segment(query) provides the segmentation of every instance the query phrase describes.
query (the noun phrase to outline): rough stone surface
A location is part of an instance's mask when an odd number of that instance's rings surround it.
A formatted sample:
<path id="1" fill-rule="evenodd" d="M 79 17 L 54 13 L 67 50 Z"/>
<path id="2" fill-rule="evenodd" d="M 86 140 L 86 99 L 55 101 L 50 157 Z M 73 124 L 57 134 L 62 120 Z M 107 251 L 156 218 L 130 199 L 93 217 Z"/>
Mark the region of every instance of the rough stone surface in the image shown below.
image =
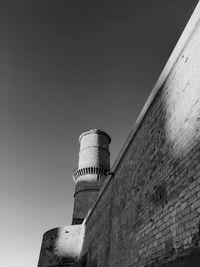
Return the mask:
<path id="1" fill-rule="evenodd" d="M 54 267 L 63 266 L 63 267 L 67 266 L 71 266 L 71 264 L 76 262 L 78 257 L 80 254 L 83 240 L 84 232 L 84 227 L 80 225 L 66 226 L 50 230 L 44 234 L 41 249 L 38 267 L 46 267 L 50 266 Z"/>
<path id="2" fill-rule="evenodd" d="M 86 167 L 102 167 L 108 170 L 110 169 L 110 161 L 109 144 L 111 140 L 109 136 L 109 135 L 104 132 L 97 129 L 93 129 L 91 130 L 86 132 L 81 135 L 79 139 L 80 143 L 79 161 L 78 168 L 80 169 Z"/>
<path id="3" fill-rule="evenodd" d="M 87 190 L 79 191 L 79 193 L 75 196 L 74 201 L 75 210 L 74 208 L 73 218 L 76 219 L 84 219 L 87 213 L 92 206 L 96 200 L 99 193 L 99 189 L 91 189 Z"/>

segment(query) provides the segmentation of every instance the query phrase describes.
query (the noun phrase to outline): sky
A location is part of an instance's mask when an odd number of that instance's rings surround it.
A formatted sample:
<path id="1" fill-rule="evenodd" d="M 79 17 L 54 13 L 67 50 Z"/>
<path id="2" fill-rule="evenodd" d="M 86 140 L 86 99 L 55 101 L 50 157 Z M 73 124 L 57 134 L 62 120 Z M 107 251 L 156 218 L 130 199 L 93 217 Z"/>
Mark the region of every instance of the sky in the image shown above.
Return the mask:
<path id="1" fill-rule="evenodd" d="M 111 0 L 45 0 L 41 1 L 17 0 L 1 0 L 0 5 L 0 208 L 1 212 L 0 235 L 1 267 L 36 267 L 38 260 L 43 233 L 52 228 L 71 223 L 73 206 L 74 183 L 72 179 L 72 172 L 77 167 L 79 146 L 78 138 L 81 133 L 92 128 L 98 128 L 107 132 L 113 138 L 110 147 L 112 165 L 120 151 L 151 91 L 195 7 L 197 0 Z"/>

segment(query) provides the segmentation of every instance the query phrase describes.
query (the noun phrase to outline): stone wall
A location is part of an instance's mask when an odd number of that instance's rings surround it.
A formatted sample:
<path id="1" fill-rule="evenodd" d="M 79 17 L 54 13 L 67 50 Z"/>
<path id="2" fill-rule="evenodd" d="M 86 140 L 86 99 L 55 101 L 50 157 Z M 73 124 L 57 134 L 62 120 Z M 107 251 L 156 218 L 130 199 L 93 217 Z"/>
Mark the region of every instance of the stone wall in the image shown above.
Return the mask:
<path id="1" fill-rule="evenodd" d="M 200 25 L 200 5 L 198 5 L 195 12 L 178 43 L 159 79 L 149 99 L 136 124 L 135 128 L 128 139 L 113 169 L 114 173 L 102 190 L 98 199 L 85 222 L 86 229 L 82 257 L 78 264 L 85 266 L 112 267 L 145 266 L 200 266 L 199 252 L 200 230 Z"/>

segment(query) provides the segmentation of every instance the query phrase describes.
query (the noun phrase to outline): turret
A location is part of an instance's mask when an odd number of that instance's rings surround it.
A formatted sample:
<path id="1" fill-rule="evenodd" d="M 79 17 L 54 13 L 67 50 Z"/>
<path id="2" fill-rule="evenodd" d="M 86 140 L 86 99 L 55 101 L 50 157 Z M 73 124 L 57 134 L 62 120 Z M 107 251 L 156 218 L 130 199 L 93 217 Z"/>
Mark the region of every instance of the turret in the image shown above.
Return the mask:
<path id="1" fill-rule="evenodd" d="M 100 130 L 96 129 L 92 129 L 80 135 L 79 139 L 80 145 L 79 160 L 78 167 L 73 173 L 73 178 L 76 184 L 74 198 L 74 208 L 72 224 L 81 224 L 89 210 L 96 200 L 100 189 L 106 178 L 110 170 L 110 158 L 109 145 L 111 141 L 110 136 L 106 133 Z"/>

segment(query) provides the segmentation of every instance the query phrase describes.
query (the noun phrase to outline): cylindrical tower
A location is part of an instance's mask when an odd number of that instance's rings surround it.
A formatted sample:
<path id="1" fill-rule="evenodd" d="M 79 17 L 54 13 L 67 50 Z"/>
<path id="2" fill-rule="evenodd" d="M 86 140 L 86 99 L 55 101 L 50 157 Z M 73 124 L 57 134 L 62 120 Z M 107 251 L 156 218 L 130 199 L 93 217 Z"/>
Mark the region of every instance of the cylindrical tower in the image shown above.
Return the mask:
<path id="1" fill-rule="evenodd" d="M 74 266 L 80 255 L 82 247 L 84 234 L 84 228 L 80 225 L 69 225 L 61 227 L 55 228 L 48 231 L 43 235 L 43 239 L 41 247 L 40 255 L 38 265 L 38 267 L 63 267 Z"/>
<path id="2" fill-rule="evenodd" d="M 95 201 L 98 195 L 101 186 L 105 180 L 110 170 L 110 159 L 109 144 L 111 140 L 110 136 L 106 133 L 100 130 L 96 129 L 92 129 L 80 135 L 79 140 L 80 144 L 79 161 L 78 167 L 73 174 L 73 178 L 76 184 L 74 198 L 74 208 L 72 224 L 80 224 L 84 219 L 88 211 L 91 207 Z"/>

